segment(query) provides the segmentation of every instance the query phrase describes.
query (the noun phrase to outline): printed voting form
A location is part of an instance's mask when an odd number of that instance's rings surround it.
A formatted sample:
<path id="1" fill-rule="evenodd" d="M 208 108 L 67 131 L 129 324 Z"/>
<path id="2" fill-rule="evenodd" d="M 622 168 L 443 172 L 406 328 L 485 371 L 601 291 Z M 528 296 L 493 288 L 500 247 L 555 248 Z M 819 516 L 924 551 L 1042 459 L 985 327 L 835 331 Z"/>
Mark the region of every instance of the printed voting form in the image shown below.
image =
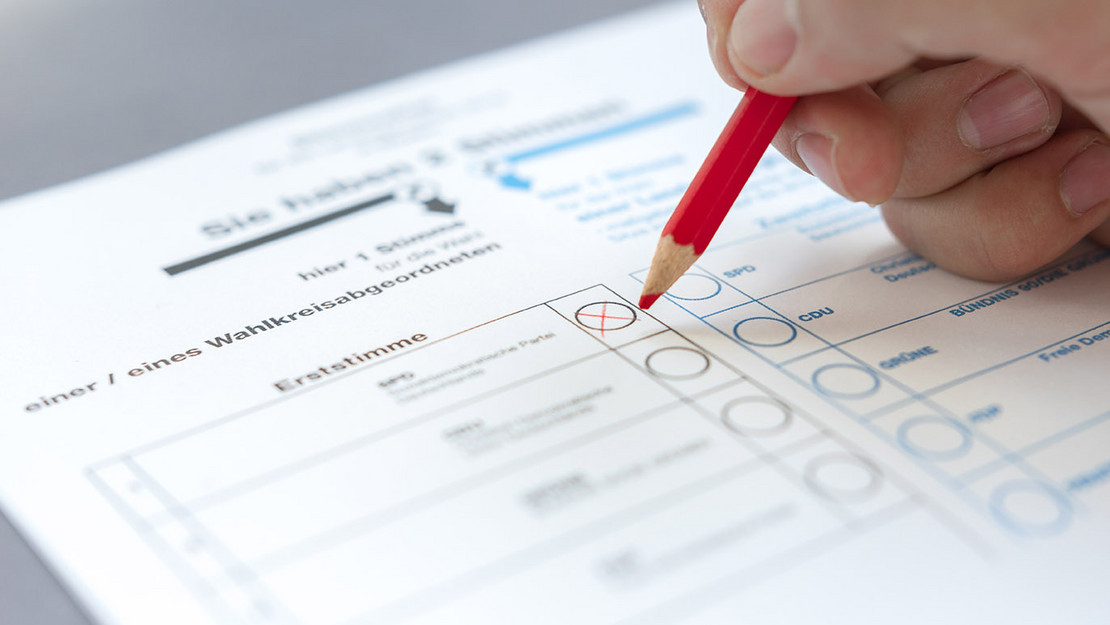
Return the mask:
<path id="1" fill-rule="evenodd" d="M 0 208 L 1 364 L 0 504 L 96 618 L 105 624 L 816 623 L 1105 623 L 1110 610 L 1105 563 L 1110 555 L 1110 252 L 1086 244 L 1022 280 L 994 285 L 954 277 L 894 242 L 874 209 L 842 200 L 774 154 L 769 154 L 707 254 L 649 314 L 633 306 L 660 229 L 739 97 L 712 74 L 697 8 L 683 1 L 268 118 L 114 171 L 11 201 Z"/>

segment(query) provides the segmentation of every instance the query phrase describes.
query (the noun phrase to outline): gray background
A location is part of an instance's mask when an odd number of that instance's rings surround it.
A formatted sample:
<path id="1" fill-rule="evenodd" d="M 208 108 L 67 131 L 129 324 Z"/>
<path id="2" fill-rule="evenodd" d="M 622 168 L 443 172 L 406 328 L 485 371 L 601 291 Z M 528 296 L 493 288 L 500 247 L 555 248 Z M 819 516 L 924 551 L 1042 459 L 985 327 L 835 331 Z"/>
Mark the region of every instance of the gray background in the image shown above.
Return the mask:
<path id="1" fill-rule="evenodd" d="M 421 69 L 648 5 L 649 0 L 223 0 L 0 0 L 0 200 L 116 166 L 252 119 Z M 0 513 L 0 625 L 86 625 L 91 623 Z"/>

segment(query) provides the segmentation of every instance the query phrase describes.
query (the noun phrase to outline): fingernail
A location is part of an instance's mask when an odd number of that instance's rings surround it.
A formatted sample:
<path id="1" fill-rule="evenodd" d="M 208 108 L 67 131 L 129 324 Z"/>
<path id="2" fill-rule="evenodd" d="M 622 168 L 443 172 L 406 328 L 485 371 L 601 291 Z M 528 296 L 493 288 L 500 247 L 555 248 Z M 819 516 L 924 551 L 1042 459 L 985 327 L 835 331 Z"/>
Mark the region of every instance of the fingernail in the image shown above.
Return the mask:
<path id="1" fill-rule="evenodd" d="M 738 9 L 730 32 L 729 45 L 730 51 L 734 59 L 762 76 L 774 73 L 783 67 L 792 56 L 797 44 L 797 34 L 787 15 L 786 0 L 747 0 Z"/>
<path id="2" fill-rule="evenodd" d="M 1067 209 L 1072 215 L 1079 217 L 1100 204 L 1110 199 L 1110 147 L 1100 141 L 1091 144 L 1067 163 L 1061 174 L 1061 195 Z"/>
<path id="3" fill-rule="evenodd" d="M 849 199 L 854 199 L 846 190 L 834 166 L 834 142 L 829 138 L 818 134 L 806 133 L 797 138 L 795 142 L 795 150 L 809 171 L 839 194 Z"/>
<path id="4" fill-rule="evenodd" d="M 1022 70 L 1011 70 L 989 82 L 966 101 L 958 116 L 958 131 L 964 143 L 975 150 L 985 150 L 1001 146 L 1013 140 L 1031 133 L 1041 131 L 1050 124 L 1051 113 L 1048 100 L 1043 90 Z"/>

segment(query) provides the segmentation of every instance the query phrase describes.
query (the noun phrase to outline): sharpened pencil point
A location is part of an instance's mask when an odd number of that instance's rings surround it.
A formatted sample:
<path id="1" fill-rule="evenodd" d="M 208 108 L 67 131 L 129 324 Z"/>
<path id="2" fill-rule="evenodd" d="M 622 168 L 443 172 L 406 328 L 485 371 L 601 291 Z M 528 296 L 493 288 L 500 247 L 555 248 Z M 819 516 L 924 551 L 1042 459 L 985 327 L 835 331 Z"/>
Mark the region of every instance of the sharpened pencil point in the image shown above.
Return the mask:
<path id="1" fill-rule="evenodd" d="M 661 297 L 662 293 L 658 293 L 648 294 L 646 293 L 641 295 L 637 306 L 643 310 L 647 310 Z"/>
<path id="2" fill-rule="evenodd" d="M 697 260 L 699 256 L 694 250 L 693 245 L 677 245 L 674 241 L 673 236 L 668 234 L 660 238 L 656 251 L 644 282 L 639 308 L 647 310 L 662 294 L 668 291 Z"/>

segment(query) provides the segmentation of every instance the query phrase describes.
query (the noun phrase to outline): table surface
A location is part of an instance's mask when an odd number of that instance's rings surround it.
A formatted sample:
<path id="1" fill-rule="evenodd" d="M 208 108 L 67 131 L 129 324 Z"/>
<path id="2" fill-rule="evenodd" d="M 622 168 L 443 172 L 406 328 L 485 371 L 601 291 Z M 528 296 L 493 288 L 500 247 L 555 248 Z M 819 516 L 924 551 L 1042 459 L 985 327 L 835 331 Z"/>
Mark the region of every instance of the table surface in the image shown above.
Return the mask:
<path id="1" fill-rule="evenodd" d="M 654 0 L 466 0 L 351 1 L 345 0 L 242 2 L 207 0 L 173 3 L 120 0 L 80 3 L 63 0 L 5 0 L 0 6 L 0 155 L 0 200 L 108 169 L 259 117 L 415 71 L 652 4 Z M 89 625 L 93 623 L 0 511 L 0 625 Z"/>

